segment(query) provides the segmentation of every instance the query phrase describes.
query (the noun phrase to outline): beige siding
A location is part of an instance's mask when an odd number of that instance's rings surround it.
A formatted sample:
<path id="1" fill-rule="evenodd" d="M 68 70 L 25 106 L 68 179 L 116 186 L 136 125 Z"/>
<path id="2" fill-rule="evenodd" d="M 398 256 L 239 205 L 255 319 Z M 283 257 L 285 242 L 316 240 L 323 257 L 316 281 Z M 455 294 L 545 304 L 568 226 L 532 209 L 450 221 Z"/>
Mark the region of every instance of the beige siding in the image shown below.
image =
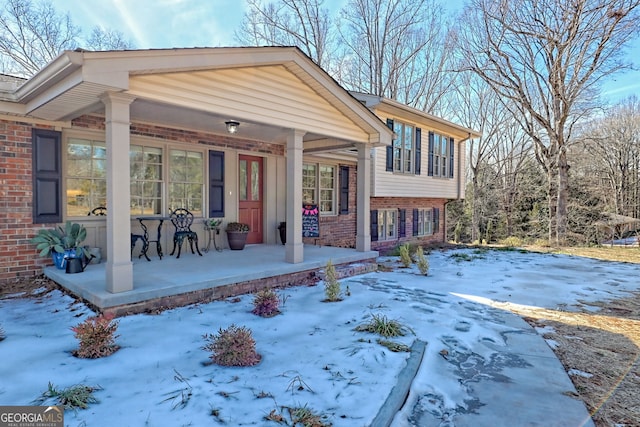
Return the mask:
<path id="1" fill-rule="evenodd" d="M 357 142 L 369 142 L 369 136 L 366 132 L 283 66 L 266 66 L 263 67 L 133 76 L 130 81 L 130 93 L 138 97 L 226 115 L 231 118 L 292 128 Z"/>

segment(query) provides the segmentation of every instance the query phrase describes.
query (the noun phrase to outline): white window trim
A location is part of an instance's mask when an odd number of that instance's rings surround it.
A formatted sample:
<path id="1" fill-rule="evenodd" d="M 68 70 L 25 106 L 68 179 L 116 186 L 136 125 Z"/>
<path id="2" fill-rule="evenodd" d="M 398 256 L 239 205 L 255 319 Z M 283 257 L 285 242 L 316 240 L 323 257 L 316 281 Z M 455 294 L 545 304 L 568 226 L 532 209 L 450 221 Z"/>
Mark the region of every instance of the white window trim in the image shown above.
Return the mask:
<path id="1" fill-rule="evenodd" d="M 391 241 L 398 240 L 398 225 L 399 217 L 397 209 L 378 209 L 378 241 Z M 388 214 L 393 213 L 394 221 L 392 225 L 392 230 L 393 234 L 389 235 L 389 218 Z M 383 221 L 380 221 L 381 214 L 383 214 Z"/>

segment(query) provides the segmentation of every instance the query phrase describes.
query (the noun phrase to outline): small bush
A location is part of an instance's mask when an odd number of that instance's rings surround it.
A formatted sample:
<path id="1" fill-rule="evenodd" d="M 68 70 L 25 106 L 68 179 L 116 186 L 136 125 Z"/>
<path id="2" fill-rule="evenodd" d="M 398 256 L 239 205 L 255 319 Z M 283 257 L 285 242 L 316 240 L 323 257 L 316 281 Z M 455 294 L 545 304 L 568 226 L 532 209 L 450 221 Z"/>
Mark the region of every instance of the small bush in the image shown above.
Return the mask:
<path id="1" fill-rule="evenodd" d="M 258 364 L 262 358 L 256 351 L 256 344 L 249 329 L 245 327 L 239 327 L 232 324 L 228 329 L 220 329 L 217 334 L 206 334 L 202 337 L 208 342 L 202 349 L 212 353 L 210 357 L 213 363 L 223 366 L 252 366 Z"/>
<path id="2" fill-rule="evenodd" d="M 336 277 L 336 272 L 335 268 L 329 259 L 325 268 L 325 276 L 324 280 L 325 284 L 325 291 L 326 301 L 332 302 L 341 301 L 341 287 Z"/>
<path id="3" fill-rule="evenodd" d="M 412 260 L 410 254 L 410 246 L 407 244 L 405 244 L 399 247 L 400 261 L 402 264 L 404 268 L 408 268 L 412 264 Z"/>
<path id="4" fill-rule="evenodd" d="M 62 390 L 57 389 L 50 381 L 48 384 L 48 390 L 41 395 L 34 403 L 41 404 L 50 399 L 55 399 L 58 404 L 64 406 L 65 409 L 87 409 L 90 403 L 98 403 L 98 401 L 93 395 L 94 391 L 102 390 L 100 386 L 75 385 Z"/>
<path id="5" fill-rule="evenodd" d="M 498 242 L 502 245 L 509 247 L 521 247 L 523 244 L 523 240 L 518 237 L 514 236 L 510 236 Z"/>
<path id="6" fill-rule="evenodd" d="M 429 267 L 429 263 L 425 255 L 422 247 L 418 246 L 415 253 L 416 263 L 418 268 L 421 273 L 421 274 L 426 275 L 428 274 Z"/>
<path id="7" fill-rule="evenodd" d="M 548 239 L 546 239 L 538 238 L 540 239 L 536 239 L 533 244 L 534 246 L 546 248 L 551 247 L 551 245 Z"/>
<path id="8" fill-rule="evenodd" d="M 355 331 L 375 333 L 385 337 L 404 336 L 406 328 L 397 321 L 390 319 L 383 315 L 373 314 L 371 319 L 366 323 L 360 325 L 355 328 Z"/>
<path id="9" fill-rule="evenodd" d="M 115 335 L 118 326 L 118 322 L 113 320 L 113 315 L 103 315 L 95 317 L 90 317 L 76 326 L 71 328 L 75 336 L 79 341 L 79 348 L 72 353 L 77 357 L 82 358 L 97 358 L 109 356 L 119 349 L 119 346 L 115 344 L 115 339 L 119 336 Z"/>
<path id="10" fill-rule="evenodd" d="M 276 315 L 280 313 L 279 309 L 279 305 L 280 301 L 278 296 L 274 290 L 270 289 L 264 289 L 254 294 L 253 304 L 254 308 L 253 307 L 252 313 L 262 317 L 271 317 Z"/>

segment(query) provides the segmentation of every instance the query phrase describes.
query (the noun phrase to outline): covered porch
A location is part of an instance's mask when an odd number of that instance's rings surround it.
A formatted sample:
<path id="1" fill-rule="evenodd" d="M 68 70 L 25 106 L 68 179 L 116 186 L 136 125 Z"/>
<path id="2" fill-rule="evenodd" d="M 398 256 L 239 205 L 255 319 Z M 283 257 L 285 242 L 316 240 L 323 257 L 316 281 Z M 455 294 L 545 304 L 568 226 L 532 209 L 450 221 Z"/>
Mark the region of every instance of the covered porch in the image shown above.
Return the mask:
<path id="1" fill-rule="evenodd" d="M 348 249 L 325 246 L 305 245 L 305 259 L 299 263 L 285 262 L 285 245 L 247 245 L 243 251 L 224 250 L 220 252 L 213 250 L 198 256 L 187 251 L 178 259 L 169 255 L 163 258 L 153 257 L 150 262 L 142 258 L 133 260 L 133 290 L 113 294 L 106 289 L 106 263 L 90 264 L 81 274 L 66 274 L 64 270 L 48 267 L 44 271 L 45 275 L 73 294 L 96 307 L 100 311 L 120 315 L 151 311 L 218 299 L 249 293 L 268 287 L 284 287 L 313 284 L 330 259 L 340 275 L 345 276 L 375 271 L 378 252 Z"/>

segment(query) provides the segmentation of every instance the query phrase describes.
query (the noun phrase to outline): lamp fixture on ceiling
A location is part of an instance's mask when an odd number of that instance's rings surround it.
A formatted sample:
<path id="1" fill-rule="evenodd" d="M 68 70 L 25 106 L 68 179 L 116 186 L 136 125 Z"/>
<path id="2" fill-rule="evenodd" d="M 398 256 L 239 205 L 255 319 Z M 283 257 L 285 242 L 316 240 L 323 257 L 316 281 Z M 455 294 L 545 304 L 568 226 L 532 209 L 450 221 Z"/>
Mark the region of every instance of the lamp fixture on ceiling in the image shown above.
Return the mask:
<path id="1" fill-rule="evenodd" d="M 236 121 L 227 121 L 225 122 L 227 130 L 227 131 L 232 134 L 235 134 L 238 130 L 240 123 Z"/>

